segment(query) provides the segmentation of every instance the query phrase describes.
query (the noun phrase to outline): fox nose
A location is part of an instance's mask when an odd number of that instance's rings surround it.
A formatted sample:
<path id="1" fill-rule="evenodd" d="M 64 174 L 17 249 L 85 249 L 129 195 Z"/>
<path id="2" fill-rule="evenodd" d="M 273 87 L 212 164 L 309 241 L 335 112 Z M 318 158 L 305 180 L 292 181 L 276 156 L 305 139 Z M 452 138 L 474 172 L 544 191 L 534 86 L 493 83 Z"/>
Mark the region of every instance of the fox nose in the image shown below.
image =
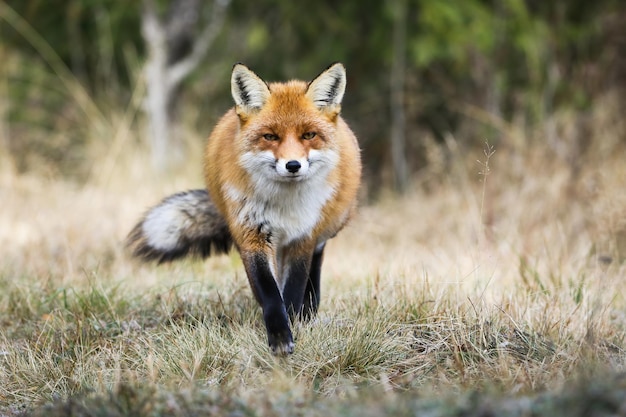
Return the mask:
<path id="1" fill-rule="evenodd" d="M 285 166 L 287 170 L 291 173 L 295 173 L 299 171 L 301 167 L 301 163 L 296 160 L 290 160 L 292 161 L 288 161 Z"/>

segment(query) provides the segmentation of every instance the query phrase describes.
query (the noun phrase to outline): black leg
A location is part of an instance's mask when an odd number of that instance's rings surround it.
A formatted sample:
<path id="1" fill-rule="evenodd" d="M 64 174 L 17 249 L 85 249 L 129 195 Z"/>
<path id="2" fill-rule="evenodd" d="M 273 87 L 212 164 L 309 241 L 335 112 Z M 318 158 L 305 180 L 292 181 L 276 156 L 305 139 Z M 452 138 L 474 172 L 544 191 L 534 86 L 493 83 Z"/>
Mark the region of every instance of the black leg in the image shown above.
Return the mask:
<path id="1" fill-rule="evenodd" d="M 313 256 L 304 296 L 302 311 L 302 316 L 304 320 L 308 320 L 315 316 L 317 312 L 320 300 L 320 288 L 321 268 L 323 260 L 323 255 L 325 243 L 322 246 L 317 248 Z"/>
<path id="2" fill-rule="evenodd" d="M 307 285 L 309 269 L 309 260 L 301 258 L 293 260 L 289 263 L 289 267 L 284 289 L 283 294 L 284 303 L 287 311 L 292 320 L 294 320 L 300 315 L 302 308 L 306 285 Z"/>
<path id="3" fill-rule="evenodd" d="M 294 345 L 291 331 L 289 327 L 289 321 L 285 305 L 270 269 L 266 255 L 262 253 L 247 255 L 242 254 L 242 258 L 244 263 L 250 284 L 258 301 L 261 305 L 263 310 L 263 316 L 267 332 L 269 346 L 274 354 L 289 354 L 293 352 Z"/>

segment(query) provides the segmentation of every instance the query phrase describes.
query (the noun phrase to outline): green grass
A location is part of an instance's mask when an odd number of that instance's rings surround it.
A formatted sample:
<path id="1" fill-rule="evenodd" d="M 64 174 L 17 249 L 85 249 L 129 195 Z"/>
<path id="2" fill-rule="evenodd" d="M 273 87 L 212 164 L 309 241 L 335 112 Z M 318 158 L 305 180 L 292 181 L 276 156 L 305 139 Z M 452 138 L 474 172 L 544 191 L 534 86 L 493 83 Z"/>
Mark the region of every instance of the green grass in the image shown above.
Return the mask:
<path id="1" fill-rule="evenodd" d="M 601 406 L 613 411 L 626 391 L 622 380 L 601 389 L 613 372 L 602 373 L 589 385 L 577 385 L 546 397 L 533 394 L 536 390 L 563 385 L 569 380 L 623 360 L 623 340 L 606 340 L 606 326 L 588 330 L 596 335 L 593 340 L 540 321 L 536 323 L 516 321 L 502 307 L 478 309 L 468 300 L 459 304 L 453 294 L 445 294 L 435 303 L 426 301 L 420 293 L 400 295 L 386 301 L 359 295 L 353 302 L 327 306 L 313 323 L 295 326 L 297 350 L 290 358 L 277 358 L 269 354 L 258 307 L 240 280 L 219 289 L 199 282 L 135 294 L 121 284 L 89 283 L 82 288 L 59 288 L 5 280 L 1 282 L 3 311 L 1 396 L 5 412 L 46 402 L 52 403 L 41 409 L 35 408 L 30 415 L 200 415 L 218 410 L 222 413 L 238 415 L 291 415 L 321 415 L 329 412 L 340 415 L 375 415 L 379 412 L 401 415 L 427 411 L 436 415 L 481 415 L 478 410 L 502 410 L 516 416 L 531 407 L 541 415 L 551 415 L 566 399 L 584 395 L 593 409 Z M 551 297 L 543 292 L 535 295 L 548 301 Z M 504 394 L 512 389 L 517 395 Z"/>

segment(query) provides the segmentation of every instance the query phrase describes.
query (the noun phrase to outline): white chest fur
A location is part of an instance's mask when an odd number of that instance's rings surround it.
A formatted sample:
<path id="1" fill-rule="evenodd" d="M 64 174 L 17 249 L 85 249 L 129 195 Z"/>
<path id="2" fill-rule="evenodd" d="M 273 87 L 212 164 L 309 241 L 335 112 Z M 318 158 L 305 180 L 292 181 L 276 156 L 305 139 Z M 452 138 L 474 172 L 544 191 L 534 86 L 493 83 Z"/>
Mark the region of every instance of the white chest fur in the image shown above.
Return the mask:
<path id="1" fill-rule="evenodd" d="M 225 185 L 224 190 L 227 197 L 238 204 L 239 210 L 237 214 L 237 222 L 245 227 L 260 228 L 265 232 L 271 233 L 272 239 L 279 247 L 284 246 L 296 240 L 310 236 L 321 217 L 323 208 L 335 191 L 333 187 L 329 185 L 324 177 L 313 177 L 306 181 L 290 182 L 276 182 L 261 178 L 253 182 L 253 195 L 246 195 L 241 191 L 230 185 Z"/>

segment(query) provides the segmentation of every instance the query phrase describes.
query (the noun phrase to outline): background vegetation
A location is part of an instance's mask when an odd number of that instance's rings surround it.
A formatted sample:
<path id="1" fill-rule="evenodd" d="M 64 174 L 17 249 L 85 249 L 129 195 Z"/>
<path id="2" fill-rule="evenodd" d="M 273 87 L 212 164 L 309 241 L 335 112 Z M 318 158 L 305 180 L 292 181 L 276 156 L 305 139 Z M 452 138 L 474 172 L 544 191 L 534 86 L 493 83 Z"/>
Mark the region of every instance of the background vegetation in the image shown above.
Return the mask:
<path id="1" fill-rule="evenodd" d="M 0 415 L 285 415 L 557 415 L 623 415 L 626 405 L 623 371 L 626 352 L 626 268 L 626 121 L 623 113 L 626 81 L 626 6 L 616 0 L 549 2 L 514 0 L 314 2 L 305 6 L 285 1 L 199 1 L 4 0 L 0 10 Z M 243 61 L 266 79 L 313 78 L 329 63 L 342 60 L 349 73 L 343 114 L 359 136 L 366 170 L 362 209 L 351 226 L 330 243 L 324 268 L 323 297 L 319 320 L 297 328 L 296 354 L 285 360 L 269 355 L 259 315 L 237 254 L 158 267 L 137 265 L 125 256 L 121 242 L 145 208 L 171 192 L 201 186 L 201 149 L 214 122 L 231 104 L 228 81 L 233 62 Z M 171 166 L 155 166 L 147 102 L 152 87 L 147 69 L 153 52 L 145 37 L 146 10 L 152 8 L 168 34 L 166 66 L 189 61 L 210 22 L 221 22 L 198 67 L 174 87 L 167 113 L 172 120 Z M 173 28 L 187 6 L 197 11 L 183 27 Z M 213 18 L 221 6 L 224 20 Z"/>
<path id="2" fill-rule="evenodd" d="M 235 0 L 226 3 L 226 20 L 203 61 L 178 93 L 183 96 L 173 104 L 180 124 L 206 137 L 217 118 L 231 105 L 228 80 L 233 62 L 244 62 L 268 80 L 295 78 L 311 79 L 332 61 L 343 61 L 348 69 L 349 83 L 344 112 L 361 140 L 371 191 L 393 183 L 393 167 L 403 163 L 391 154 L 392 114 L 405 113 L 399 127 L 406 150 L 407 176 L 425 167 L 425 141 L 442 142 L 447 135 L 459 137 L 461 146 L 479 146 L 486 140 L 498 146 L 507 133 L 507 124 L 517 120 L 525 129 L 536 129 L 564 108 L 587 114 L 594 99 L 609 91 L 623 90 L 626 68 L 623 51 L 625 8 L 616 0 L 549 2 L 516 0 L 428 1 L 407 0 L 350 2 L 320 1 L 306 7 L 287 1 L 248 2 Z M 90 158 L 83 158 L 91 134 L 84 130 L 97 123 L 100 143 L 110 141 L 112 119 L 130 111 L 131 126 L 140 128 L 132 139 L 149 143 L 141 112 L 146 79 L 142 70 L 148 53 L 141 30 L 142 11 L 149 2 L 83 1 L 48 2 L 15 0 L 2 5 L 3 103 L 2 110 L 3 146 L 21 172 L 35 169 L 82 177 L 91 166 Z M 179 7 L 199 13 L 185 32 L 169 42 L 168 59 L 172 62 L 191 53 L 192 45 L 219 3 L 174 0 L 156 4 L 162 21 L 169 23 Z M 579 142 L 558 150 L 559 155 L 577 160 L 586 144 L 583 133 Z M 549 127 L 541 141 L 556 149 L 559 145 L 558 133 Z M 403 93 L 398 102 L 391 89 L 399 83 Z M 526 147 L 534 144 L 504 142 L 508 146 Z M 188 135 L 180 133 L 177 141 L 188 141 Z M 584 131 L 584 117 L 578 121 Z"/>

